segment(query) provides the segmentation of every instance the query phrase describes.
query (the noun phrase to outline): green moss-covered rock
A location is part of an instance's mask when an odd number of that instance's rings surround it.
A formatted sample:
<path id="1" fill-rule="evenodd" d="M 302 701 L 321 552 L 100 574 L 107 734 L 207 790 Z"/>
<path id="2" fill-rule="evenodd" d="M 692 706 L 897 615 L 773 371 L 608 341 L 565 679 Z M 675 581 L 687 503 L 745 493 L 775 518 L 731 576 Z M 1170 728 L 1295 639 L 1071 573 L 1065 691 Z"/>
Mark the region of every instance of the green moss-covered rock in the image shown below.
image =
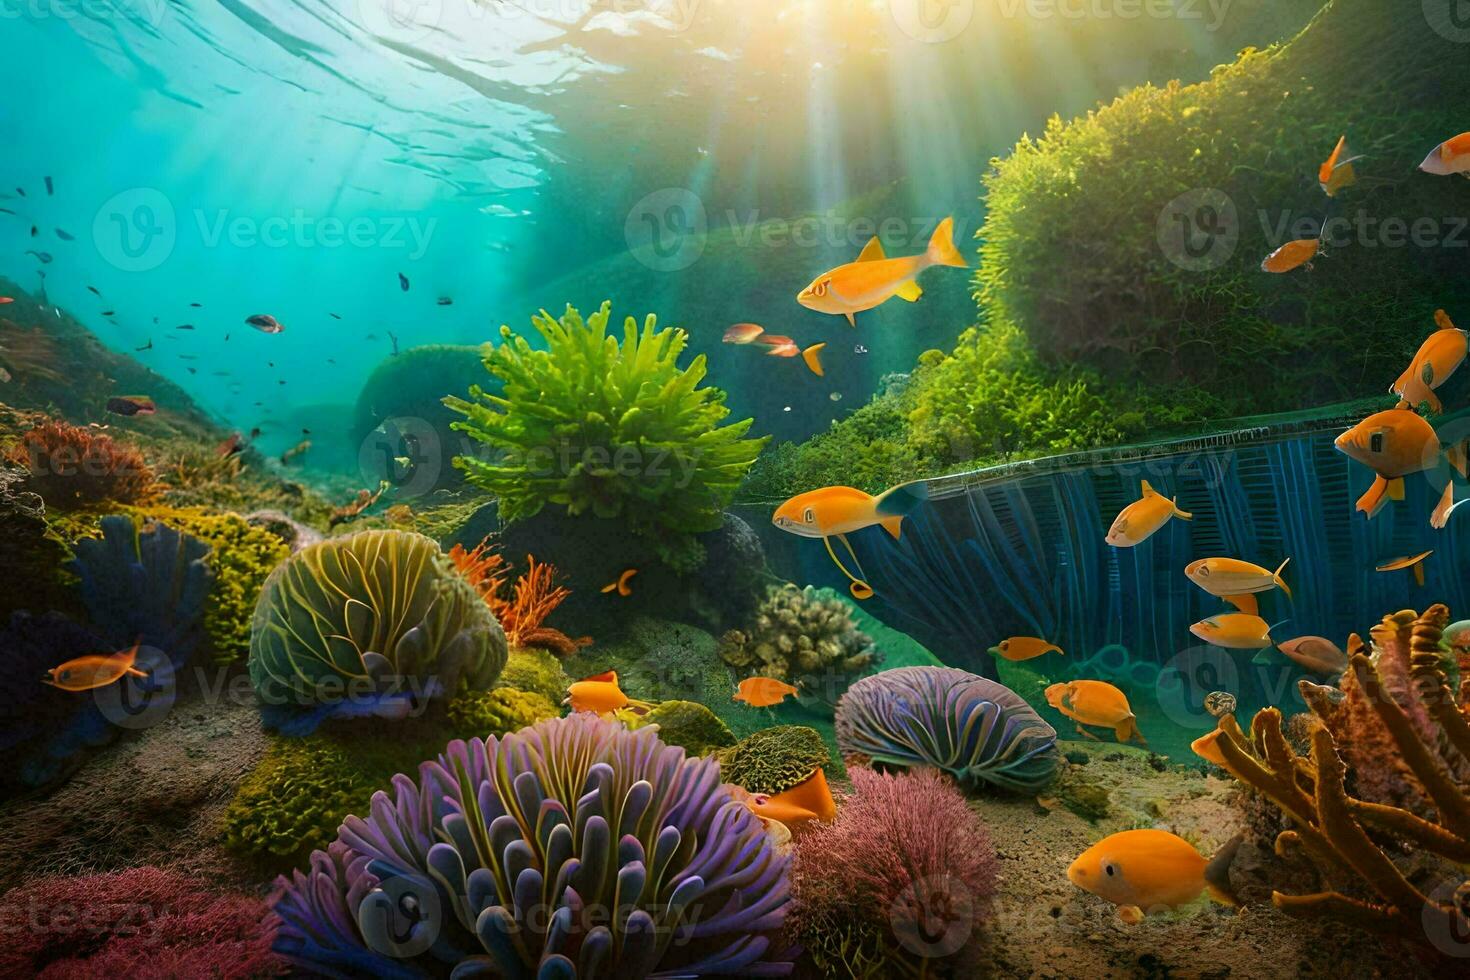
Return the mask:
<path id="1" fill-rule="evenodd" d="M 1088 776 L 1079 766 L 1073 765 L 1064 768 L 1055 784 L 1055 792 L 1062 805 L 1078 816 L 1091 822 L 1095 822 L 1108 816 L 1111 811 L 1111 796 L 1108 788 L 1095 777 Z"/>
<path id="2" fill-rule="evenodd" d="M 800 783 L 810 776 L 814 769 L 827 766 L 831 760 L 827 746 L 820 732 L 805 726 L 783 725 L 755 732 L 719 754 L 723 779 L 755 793 L 779 793 Z"/>
<path id="3" fill-rule="evenodd" d="M 572 679 L 556 656 L 548 651 L 539 649 L 516 649 L 510 651 L 507 663 L 497 680 L 499 686 L 538 694 L 554 704 L 559 704 L 566 695 Z"/>
<path id="4" fill-rule="evenodd" d="M 467 691 L 453 698 L 446 707 L 446 715 L 457 738 L 484 738 L 491 735 L 498 737 L 560 714 L 557 705 L 542 694 L 505 687 L 500 687 L 487 691 Z"/>
<path id="5" fill-rule="evenodd" d="M 696 702 L 677 700 L 663 702 L 646 714 L 620 713 L 620 717 L 633 729 L 656 723 L 659 728 L 659 738 L 667 744 L 676 745 L 695 755 L 705 755 L 715 750 L 735 745 L 736 739 L 728 726 L 709 708 Z"/>

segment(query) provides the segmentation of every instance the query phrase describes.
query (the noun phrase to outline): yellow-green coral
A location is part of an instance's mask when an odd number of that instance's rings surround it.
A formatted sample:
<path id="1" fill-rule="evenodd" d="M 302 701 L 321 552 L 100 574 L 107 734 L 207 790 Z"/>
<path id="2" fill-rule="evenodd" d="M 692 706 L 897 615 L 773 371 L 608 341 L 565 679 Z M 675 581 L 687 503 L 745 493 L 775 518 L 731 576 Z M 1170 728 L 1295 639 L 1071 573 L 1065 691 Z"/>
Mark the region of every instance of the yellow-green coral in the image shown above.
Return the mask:
<path id="1" fill-rule="evenodd" d="M 572 680 L 558 659 L 549 651 L 538 649 L 516 649 L 511 651 L 506 665 L 497 681 L 498 686 L 537 693 L 556 705 L 563 699 Z"/>
<path id="2" fill-rule="evenodd" d="M 482 738 L 492 735 L 501 736 L 547 718 L 554 717 L 560 713 L 555 703 L 538 693 L 505 687 L 498 687 L 488 691 L 468 691 L 452 699 L 446 708 L 449 722 L 457 736 Z"/>
<path id="3" fill-rule="evenodd" d="M 751 792 L 773 794 L 789 789 L 808 778 L 816 768 L 827 765 L 831 757 L 819 731 L 805 726 L 784 725 L 758 731 L 719 753 L 722 778 Z"/>
<path id="4" fill-rule="evenodd" d="M 676 745 L 695 755 L 704 755 L 718 749 L 735 745 L 736 739 L 728 726 L 709 708 L 697 702 L 679 700 L 664 701 L 646 714 L 640 715 L 633 712 L 619 712 L 617 716 L 633 729 L 656 723 L 659 727 L 659 738 L 667 744 Z"/>

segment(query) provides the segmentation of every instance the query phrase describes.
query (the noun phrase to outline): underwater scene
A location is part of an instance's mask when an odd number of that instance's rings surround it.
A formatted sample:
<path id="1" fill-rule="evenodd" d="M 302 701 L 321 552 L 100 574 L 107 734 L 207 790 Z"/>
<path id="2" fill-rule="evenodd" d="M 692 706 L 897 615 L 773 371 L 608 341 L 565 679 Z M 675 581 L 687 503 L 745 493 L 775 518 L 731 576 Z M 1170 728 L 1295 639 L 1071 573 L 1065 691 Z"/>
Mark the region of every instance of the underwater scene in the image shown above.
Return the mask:
<path id="1" fill-rule="evenodd" d="M 1462 0 L 0 0 L 0 866 L 0 978 L 809 978 L 1418 978 L 1470 976 L 1470 510 L 1470 112 L 1470 7 Z"/>

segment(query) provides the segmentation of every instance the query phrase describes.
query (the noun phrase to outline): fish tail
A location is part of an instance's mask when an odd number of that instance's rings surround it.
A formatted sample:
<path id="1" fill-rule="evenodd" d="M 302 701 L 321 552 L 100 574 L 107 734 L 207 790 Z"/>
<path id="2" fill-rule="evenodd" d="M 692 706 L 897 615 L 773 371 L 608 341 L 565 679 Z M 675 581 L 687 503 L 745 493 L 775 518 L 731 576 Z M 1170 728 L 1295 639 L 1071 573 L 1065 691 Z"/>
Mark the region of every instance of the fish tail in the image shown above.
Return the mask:
<path id="1" fill-rule="evenodd" d="M 1454 324 L 1448 316 L 1444 309 L 1437 309 L 1434 314 L 1434 320 L 1437 326 L 1441 329 L 1456 329 Z"/>
<path id="2" fill-rule="evenodd" d="M 1430 519 L 1431 526 L 1436 529 L 1441 529 L 1446 526 L 1450 514 L 1457 506 L 1453 498 L 1453 482 L 1449 481 L 1446 486 L 1440 500 L 1433 510 Z M 1415 566 L 1417 572 L 1420 566 Z"/>
<path id="3" fill-rule="evenodd" d="M 1289 599 L 1293 597 L 1289 588 L 1281 577 L 1281 573 L 1291 559 L 1288 556 L 1275 571 L 1273 574 L 1273 580 L 1276 584 Z"/>
<path id="4" fill-rule="evenodd" d="M 1192 520 L 1192 513 L 1184 511 L 1178 507 L 1176 498 L 1170 502 L 1174 505 L 1173 515 L 1182 520 Z"/>
<path id="5" fill-rule="evenodd" d="M 884 517 L 904 517 L 915 511 L 929 496 L 928 486 L 925 481 L 920 480 L 898 485 L 879 495 L 874 502 L 875 512 Z"/>
<path id="6" fill-rule="evenodd" d="M 808 347 L 802 351 L 802 357 L 805 364 L 815 375 L 820 377 L 824 376 L 824 369 L 820 359 L 820 354 L 826 345 L 825 343 L 818 343 Z"/>
<path id="7" fill-rule="evenodd" d="M 930 264 L 960 267 L 966 267 L 967 263 L 955 246 L 953 240 L 953 217 L 947 217 L 939 223 L 932 235 L 926 251 L 926 256 Z"/>

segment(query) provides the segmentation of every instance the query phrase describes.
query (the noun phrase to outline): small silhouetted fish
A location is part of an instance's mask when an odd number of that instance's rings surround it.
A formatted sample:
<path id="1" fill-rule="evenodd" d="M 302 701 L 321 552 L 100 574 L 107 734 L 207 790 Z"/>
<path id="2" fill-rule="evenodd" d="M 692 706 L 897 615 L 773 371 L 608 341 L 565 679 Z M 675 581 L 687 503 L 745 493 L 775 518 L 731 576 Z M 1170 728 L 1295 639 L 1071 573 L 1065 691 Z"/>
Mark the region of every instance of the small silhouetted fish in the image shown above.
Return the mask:
<path id="1" fill-rule="evenodd" d="M 374 333 L 368 333 L 364 339 L 368 341 L 376 341 L 379 337 Z"/>
<path id="2" fill-rule="evenodd" d="M 192 302 L 188 305 L 193 308 L 202 308 L 202 303 Z"/>
<path id="3" fill-rule="evenodd" d="M 95 295 L 100 297 L 101 293 L 95 286 L 89 285 L 86 288 Z"/>
<path id="4" fill-rule="evenodd" d="M 49 176 L 44 177 L 44 181 L 48 196 L 54 196 L 54 187 L 52 178 Z"/>
<path id="5" fill-rule="evenodd" d="M 186 369 L 192 375 L 197 375 L 197 369 L 189 365 Z"/>
<path id="6" fill-rule="evenodd" d="M 410 290 L 410 280 L 403 274 L 399 272 L 398 277 L 401 289 L 404 293 Z"/>
<path id="7" fill-rule="evenodd" d="M 152 321 L 155 325 L 159 323 L 159 317 L 155 315 L 152 319 Z"/>
<path id="8" fill-rule="evenodd" d="M 17 214 L 13 210 L 6 208 L 0 208 L 0 213 L 3 213 L 13 215 Z"/>
<path id="9" fill-rule="evenodd" d="M 341 316 L 335 313 L 329 313 L 329 316 L 337 320 L 341 320 L 342 318 Z"/>
<path id="10" fill-rule="evenodd" d="M 105 407 L 108 412 L 122 416 L 129 417 L 141 415 L 151 415 L 157 412 L 156 406 L 151 398 L 146 396 L 118 396 L 109 398 Z"/>
<path id="11" fill-rule="evenodd" d="M 233 433 L 219 444 L 216 448 L 216 454 L 221 458 L 227 458 L 243 451 L 242 438 L 238 432 Z"/>
<path id="12" fill-rule="evenodd" d="M 181 324 L 175 329 L 182 330 L 193 331 L 195 330 L 195 326 L 191 324 Z"/>
<path id="13" fill-rule="evenodd" d="M 74 236 L 65 230 L 60 228 L 55 228 L 54 230 L 57 237 L 62 240 L 70 242 L 75 240 Z"/>
<path id="14" fill-rule="evenodd" d="M 178 359 L 191 360 L 196 360 L 198 359 L 196 355 L 182 354 L 177 355 Z"/>
<path id="15" fill-rule="evenodd" d="M 115 311 L 109 310 L 105 310 L 107 311 L 102 311 L 100 315 L 107 317 L 111 317 L 115 316 Z"/>
<path id="16" fill-rule="evenodd" d="M 335 365 L 337 363 L 334 358 L 326 358 L 327 363 Z"/>
<path id="17" fill-rule="evenodd" d="M 311 433 L 309 428 L 303 427 L 301 431 L 303 436 L 309 436 Z"/>
<path id="18" fill-rule="evenodd" d="M 227 333 L 224 336 L 224 341 L 227 342 L 230 340 L 230 335 L 231 334 Z"/>
<path id="19" fill-rule="evenodd" d="M 215 377 L 228 377 L 230 374 L 230 372 L 221 370 L 210 373 Z"/>
<path id="20" fill-rule="evenodd" d="M 16 187 L 17 194 L 21 197 L 26 197 L 27 195 L 25 190 L 21 187 Z"/>
<path id="21" fill-rule="evenodd" d="M 34 238 L 39 236 L 39 231 L 38 226 L 32 224 L 30 232 L 30 237 Z"/>
<path id="22" fill-rule="evenodd" d="M 275 367 L 274 362 L 268 361 L 268 367 L 273 368 Z"/>
<path id="23" fill-rule="evenodd" d="M 135 348 L 135 352 L 141 352 L 153 349 L 153 343 L 151 339 L 142 347 Z"/>
<path id="24" fill-rule="evenodd" d="M 284 326 L 272 316 L 268 314 L 255 314 L 246 318 L 246 323 L 267 334 L 278 334 L 284 330 Z"/>
<path id="25" fill-rule="evenodd" d="M 446 307 L 453 305 L 453 300 L 451 297 L 444 296 L 437 298 L 437 305 Z"/>
<path id="26" fill-rule="evenodd" d="M 250 439 L 253 440 L 258 438 L 261 434 L 262 429 L 258 426 L 252 428 L 250 432 Z"/>
<path id="27" fill-rule="evenodd" d="M 284 385 L 287 383 L 285 379 L 279 379 L 278 381 L 278 385 Z"/>
<path id="28" fill-rule="evenodd" d="M 26 253 L 34 256 L 43 264 L 48 264 L 52 262 L 53 258 L 51 254 L 46 252 L 41 252 L 30 250 Z"/>

